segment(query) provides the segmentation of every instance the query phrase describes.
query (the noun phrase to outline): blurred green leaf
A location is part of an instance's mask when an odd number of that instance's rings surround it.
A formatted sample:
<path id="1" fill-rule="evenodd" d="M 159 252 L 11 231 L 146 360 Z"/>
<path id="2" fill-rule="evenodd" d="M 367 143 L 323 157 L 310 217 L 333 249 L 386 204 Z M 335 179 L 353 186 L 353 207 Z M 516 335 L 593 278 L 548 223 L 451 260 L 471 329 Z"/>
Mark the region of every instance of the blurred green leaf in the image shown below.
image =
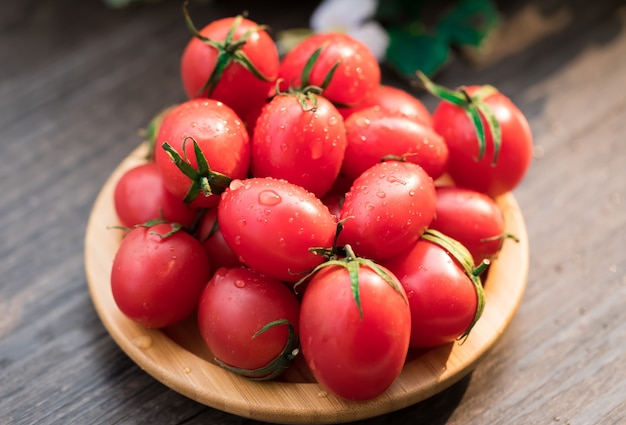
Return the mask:
<path id="1" fill-rule="evenodd" d="M 466 45 L 479 46 L 485 38 L 499 23 L 499 15 L 496 7 L 491 0 L 460 0 L 438 23 L 436 31 L 439 36 L 448 40 L 451 45 Z"/>
<path id="2" fill-rule="evenodd" d="M 450 59 L 450 49 L 446 40 L 430 34 L 410 32 L 402 28 L 389 28 L 390 43 L 386 53 L 386 59 L 387 63 L 403 76 L 413 79 L 417 70 L 421 70 L 425 74 L 431 76 L 443 66 Z"/>

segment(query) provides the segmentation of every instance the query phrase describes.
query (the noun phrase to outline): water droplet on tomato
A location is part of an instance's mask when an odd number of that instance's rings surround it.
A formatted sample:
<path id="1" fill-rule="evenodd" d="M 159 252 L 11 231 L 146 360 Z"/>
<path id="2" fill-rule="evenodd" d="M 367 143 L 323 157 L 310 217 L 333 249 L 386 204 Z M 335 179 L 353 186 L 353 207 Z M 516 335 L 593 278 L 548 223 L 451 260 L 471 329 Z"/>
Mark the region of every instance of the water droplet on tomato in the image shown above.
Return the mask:
<path id="1" fill-rule="evenodd" d="M 406 186 L 407 182 L 393 175 L 390 175 L 387 177 L 387 181 L 391 183 L 399 183 Z"/>
<path id="2" fill-rule="evenodd" d="M 238 288 L 244 288 L 246 286 L 246 282 L 245 281 L 241 279 L 237 279 L 236 281 L 235 279 L 234 285 Z"/>
<path id="3" fill-rule="evenodd" d="M 244 184 L 242 180 L 238 179 L 235 179 L 230 182 L 229 187 L 230 190 L 236 190 L 244 186 Z"/>
<path id="4" fill-rule="evenodd" d="M 409 193 L 410 196 L 414 196 L 415 195 L 415 191 L 414 190 L 410 190 Z"/>
<path id="5" fill-rule="evenodd" d="M 379 198 L 385 198 L 386 194 L 384 191 L 377 191 L 376 194 Z"/>
<path id="6" fill-rule="evenodd" d="M 286 245 L 286 241 L 285 239 L 281 237 L 278 241 L 278 245 L 281 247 L 285 247 Z"/>
<path id="7" fill-rule="evenodd" d="M 262 191 L 258 195 L 258 202 L 263 205 L 269 206 L 273 206 L 279 204 L 282 200 L 281 196 L 275 191 L 271 189 L 267 189 Z"/>
<path id="8" fill-rule="evenodd" d="M 355 121 L 355 123 L 358 127 L 365 128 L 369 127 L 371 123 L 370 119 L 369 119 L 365 117 L 358 117 Z"/>
<path id="9" fill-rule="evenodd" d="M 241 239 L 242 239 L 240 235 L 236 235 L 234 238 L 234 242 L 236 245 L 240 245 L 241 243 Z"/>
<path id="10" fill-rule="evenodd" d="M 373 210 L 376 207 L 371 203 L 367 202 L 365 205 L 365 209 L 369 211 Z"/>
<path id="11" fill-rule="evenodd" d="M 327 121 L 327 123 L 329 126 L 333 126 L 337 124 L 338 120 L 336 116 L 330 116 Z"/>
<path id="12" fill-rule="evenodd" d="M 237 220 L 239 227 L 244 228 L 247 224 L 247 222 L 245 218 L 241 218 Z"/>

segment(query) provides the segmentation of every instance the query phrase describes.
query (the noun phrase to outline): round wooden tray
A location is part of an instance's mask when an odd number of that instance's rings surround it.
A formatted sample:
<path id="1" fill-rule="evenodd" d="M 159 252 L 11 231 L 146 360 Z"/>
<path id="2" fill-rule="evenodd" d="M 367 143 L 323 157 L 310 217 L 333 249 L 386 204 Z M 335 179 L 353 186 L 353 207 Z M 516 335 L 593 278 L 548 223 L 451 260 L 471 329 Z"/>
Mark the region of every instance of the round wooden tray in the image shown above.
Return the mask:
<path id="1" fill-rule="evenodd" d="M 145 161 L 146 146 L 141 145 L 116 168 L 103 187 L 94 204 L 86 230 L 84 258 L 88 285 L 95 308 L 108 332 L 125 353 L 144 370 L 170 388 L 196 401 L 220 410 L 241 416 L 276 423 L 339 423 L 372 417 L 403 408 L 423 400 L 449 387 L 471 371 L 477 362 L 497 341 L 513 317 L 523 296 L 528 274 L 528 241 L 523 217 L 514 197 L 510 193 L 496 199 L 504 213 L 507 232 L 517 236 L 520 241 L 506 240 L 498 259 L 491 264 L 485 284 L 486 305 L 483 315 L 464 344 L 454 343 L 432 349 L 411 353 L 400 376 L 384 394 L 372 400 L 364 402 L 351 402 L 340 399 L 325 391 L 313 380 L 302 359 L 294 364 L 279 381 L 257 382 L 247 380 L 217 366 L 202 341 L 193 317 L 178 325 L 160 330 L 148 330 L 127 319 L 118 309 L 113 299 L 110 287 L 110 277 L 112 262 L 121 238 L 121 232 L 111 227 L 118 224 L 113 202 L 113 192 L 116 183 L 124 171 Z"/>

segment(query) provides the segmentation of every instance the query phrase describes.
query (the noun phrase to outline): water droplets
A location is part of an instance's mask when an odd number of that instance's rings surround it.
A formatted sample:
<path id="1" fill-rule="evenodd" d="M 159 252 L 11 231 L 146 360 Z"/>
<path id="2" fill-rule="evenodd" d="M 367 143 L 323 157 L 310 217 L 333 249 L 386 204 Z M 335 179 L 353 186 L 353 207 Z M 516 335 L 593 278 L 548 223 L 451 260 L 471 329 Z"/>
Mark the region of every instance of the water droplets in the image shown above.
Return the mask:
<path id="1" fill-rule="evenodd" d="M 258 202 L 263 205 L 268 206 L 273 206 L 278 204 L 282 201 L 282 197 L 275 191 L 271 189 L 267 189 L 259 192 L 258 197 Z"/>
<path id="2" fill-rule="evenodd" d="M 244 288 L 246 286 L 246 282 L 242 279 L 236 279 L 234 283 L 234 285 L 238 288 Z"/>

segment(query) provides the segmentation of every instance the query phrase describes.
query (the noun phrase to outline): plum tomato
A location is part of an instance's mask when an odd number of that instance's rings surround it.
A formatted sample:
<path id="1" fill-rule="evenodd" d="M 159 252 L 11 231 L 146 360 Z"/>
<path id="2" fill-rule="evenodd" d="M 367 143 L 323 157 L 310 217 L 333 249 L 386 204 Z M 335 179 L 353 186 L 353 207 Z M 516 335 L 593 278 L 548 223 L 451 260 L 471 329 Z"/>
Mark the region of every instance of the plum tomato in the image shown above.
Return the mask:
<path id="1" fill-rule="evenodd" d="M 346 134 L 342 118 L 333 104 L 322 96 L 295 94 L 277 94 L 263 110 L 256 123 L 251 143 L 252 149 L 251 169 L 253 177 L 272 177 L 286 180 L 303 187 L 320 198 L 330 189 L 340 170 L 346 146 Z"/>
<path id="2" fill-rule="evenodd" d="M 533 141 L 529 124 L 520 109 L 506 96 L 489 86 L 470 86 L 463 89 L 465 102 L 460 106 L 445 100 L 441 101 L 433 112 L 433 127 L 446 141 L 449 151 L 449 162 L 448 171 L 456 185 L 466 187 L 486 193 L 494 197 L 514 189 L 521 182 L 529 167 L 532 159 Z M 484 132 L 485 139 L 482 152 L 475 126 L 468 116 L 467 107 L 477 109 Z M 499 129 L 499 143 L 494 144 L 494 135 L 489 126 Z M 489 113 L 489 119 L 485 116 L 485 112 Z"/>
<path id="3" fill-rule="evenodd" d="M 324 258 L 310 251 L 311 248 L 331 248 L 336 232 L 337 221 L 320 199 L 301 187 L 284 180 L 267 177 L 234 180 L 224 193 L 218 207 L 218 222 L 224 238 L 233 251 L 244 264 L 268 276 L 287 282 L 295 282 L 322 262 Z"/>
<path id="4" fill-rule="evenodd" d="M 376 107 L 371 107 L 355 112 L 345 120 L 347 144 L 344 161 L 340 172 L 353 180 L 367 169 L 389 155 L 401 158 L 406 161 L 419 164 L 434 180 L 443 175 L 447 168 L 448 160 L 448 149 L 445 140 L 431 128 L 418 123 L 400 114 L 386 111 Z"/>
<path id="5" fill-rule="evenodd" d="M 119 179 L 114 190 L 114 204 L 117 215 L 122 225 L 129 228 L 153 220 L 161 218 L 171 222 L 175 222 L 187 227 L 192 227 L 198 214 L 198 210 L 187 206 L 183 201 L 172 194 L 166 189 L 161 175 L 155 162 L 148 162 L 129 169 Z"/>
<path id="6" fill-rule="evenodd" d="M 201 294 L 210 277 L 210 264 L 205 252 L 199 241 L 189 234 L 169 223 L 161 223 L 150 226 L 139 226 L 132 229 L 123 239 L 114 258 L 111 276 L 111 285 L 113 297 L 121 312 L 134 321 L 148 328 L 160 328 L 169 326 L 177 323 L 195 311 Z"/>
<path id="7" fill-rule="evenodd" d="M 496 257 L 501 248 L 505 238 L 504 217 L 502 212 L 497 203 L 492 198 L 485 194 L 474 190 L 455 186 L 441 186 L 436 188 L 437 198 L 435 216 L 429 227 L 439 231 L 463 244 L 470 252 L 476 265 L 480 263 L 485 259 L 491 259 Z"/>
<path id="8" fill-rule="evenodd" d="M 276 377 L 288 367 L 297 353 L 299 324 L 299 302 L 292 290 L 282 282 L 259 274 L 247 268 L 221 268 L 216 271 L 202 293 L 198 308 L 198 325 L 201 336 L 212 354 L 221 366 L 247 377 L 257 379 L 270 379 Z"/>
<path id="9" fill-rule="evenodd" d="M 432 220 L 436 205 L 436 195 L 433 180 L 420 166 L 409 162 L 395 161 L 386 161 L 375 164 L 357 178 L 346 195 L 340 216 L 343 221 L 343 228 L 338 237 L 339 245 L 350 244 L 357 255 L 379 261 L 394 256 L 407 249 L 416 242 Z"/>
<path id="10" fill-rule="evenodd" d="M 299 87 L 311 85 L 321 87 L 334 66 L 336 66 L 330 82 L 324 90 L 322 95 L 335 104 L 345 106 L 355 105 L 369 97 L 380 84 L 381 78 L 381 72 L 379 64 L 376 58 L 365 44 L 344 33 L 333 32 L 315 34 L 306 38 L 290 50 L 283 58 L 280 64 L 278 77 L 281 91 L 286 91 L 288 87 Z M 319 57 L 308 76 L 308 82 L 302 82 L 303 71 L 312 55 L 322 47 Z"/>
<path id="11" fill-rule="evenodd" d="M 155 161 L 163 177 L 165 186 L 176 196 L 187 201 L 190 206 L 206 208 L 214 206 L 219 202 L 219 194 L 226 187 L 231 179 L 247 177 L 250 160 L 250 145 L 248 133 L 244 125 L 232 109 L 220 102 L 212 99 L 192 99 L 178 105 L 163 119 L 156 141 Z M 168 145 L 185 163 L 195 170 L 195 176 L 189 176 L 180 169 L 171 152 L 165 149 L 164 144 Z M 195 149 L 196 143 L 208 165 L 209 172 L 201 168 Z"/>
<path id="12" fill-rule="evenodd" d="M 236 267 L 242 265 L 237 255 L 232 250 L 229 245 L 225 241 L 218 223 L 217 216 L 217 207 L 213 207 L 205 210 L 197 226 L 197 237 L 204 247 L 212 266 L 213 270 L 223 267 Z"/>
<path id="13" fill-rule="evenodd" d="M 187 23 L 193 35 L 184 50 L 181 60 L 181 75 L 184 88 L 189 98 L 206 97 L 218 100 L 228 105 L 242 118 L 256 105 L 264 102 L 278 75 L 279 59 L 275 43 L 266 31 L 255 22 L 240 16 L 220 19 L 213 21 L 200 30 L 196 30 L 187 14 Z"/>
<path id="14" fill-rule="evenodd" d="M 475 322 L 479 298 L 474 284 L 461 265 L 440 245 L 422 237 L 411 248 L 392 258 L 382 262 L 400 281 L 407 295 L 411 312 L 411 331 L 410 346 L 414 348 L 427 348 L 449 343 L 462 336 Z"/>
<path id="15" fill-rule="evenodd" d="M 410 119 L 424 126 L 433 128 L 432 118 L 430 113 L 422 101 L 408 92 L 400 88 L 384 84 L 380 84 L 375 90 L 372 95 L 356 106 L 352 107 L 343 107 L 337 108 L 345 120 L 353 113 L 366 108 L 375 107 L 393 113 L 397 113 Z"/>
<path id="16" fill-rule="evenodd" d="M 367 400 L 382 394 L 394 381 L 400 373 L 406 359 L 411 329 L 410 311 L 405 292 L 395 276 L 372 262 L 365 264 L 351 260 L 353 264 L 341 265 L 331 264 L 321 267 L 308 282 L 302 300 L 300 314 L 300 334 L 302 354 L 314 377 L 325 389 L 342 398 L 352 400 Z M 354 274 L 348 269 L 355 266 Z"/>

